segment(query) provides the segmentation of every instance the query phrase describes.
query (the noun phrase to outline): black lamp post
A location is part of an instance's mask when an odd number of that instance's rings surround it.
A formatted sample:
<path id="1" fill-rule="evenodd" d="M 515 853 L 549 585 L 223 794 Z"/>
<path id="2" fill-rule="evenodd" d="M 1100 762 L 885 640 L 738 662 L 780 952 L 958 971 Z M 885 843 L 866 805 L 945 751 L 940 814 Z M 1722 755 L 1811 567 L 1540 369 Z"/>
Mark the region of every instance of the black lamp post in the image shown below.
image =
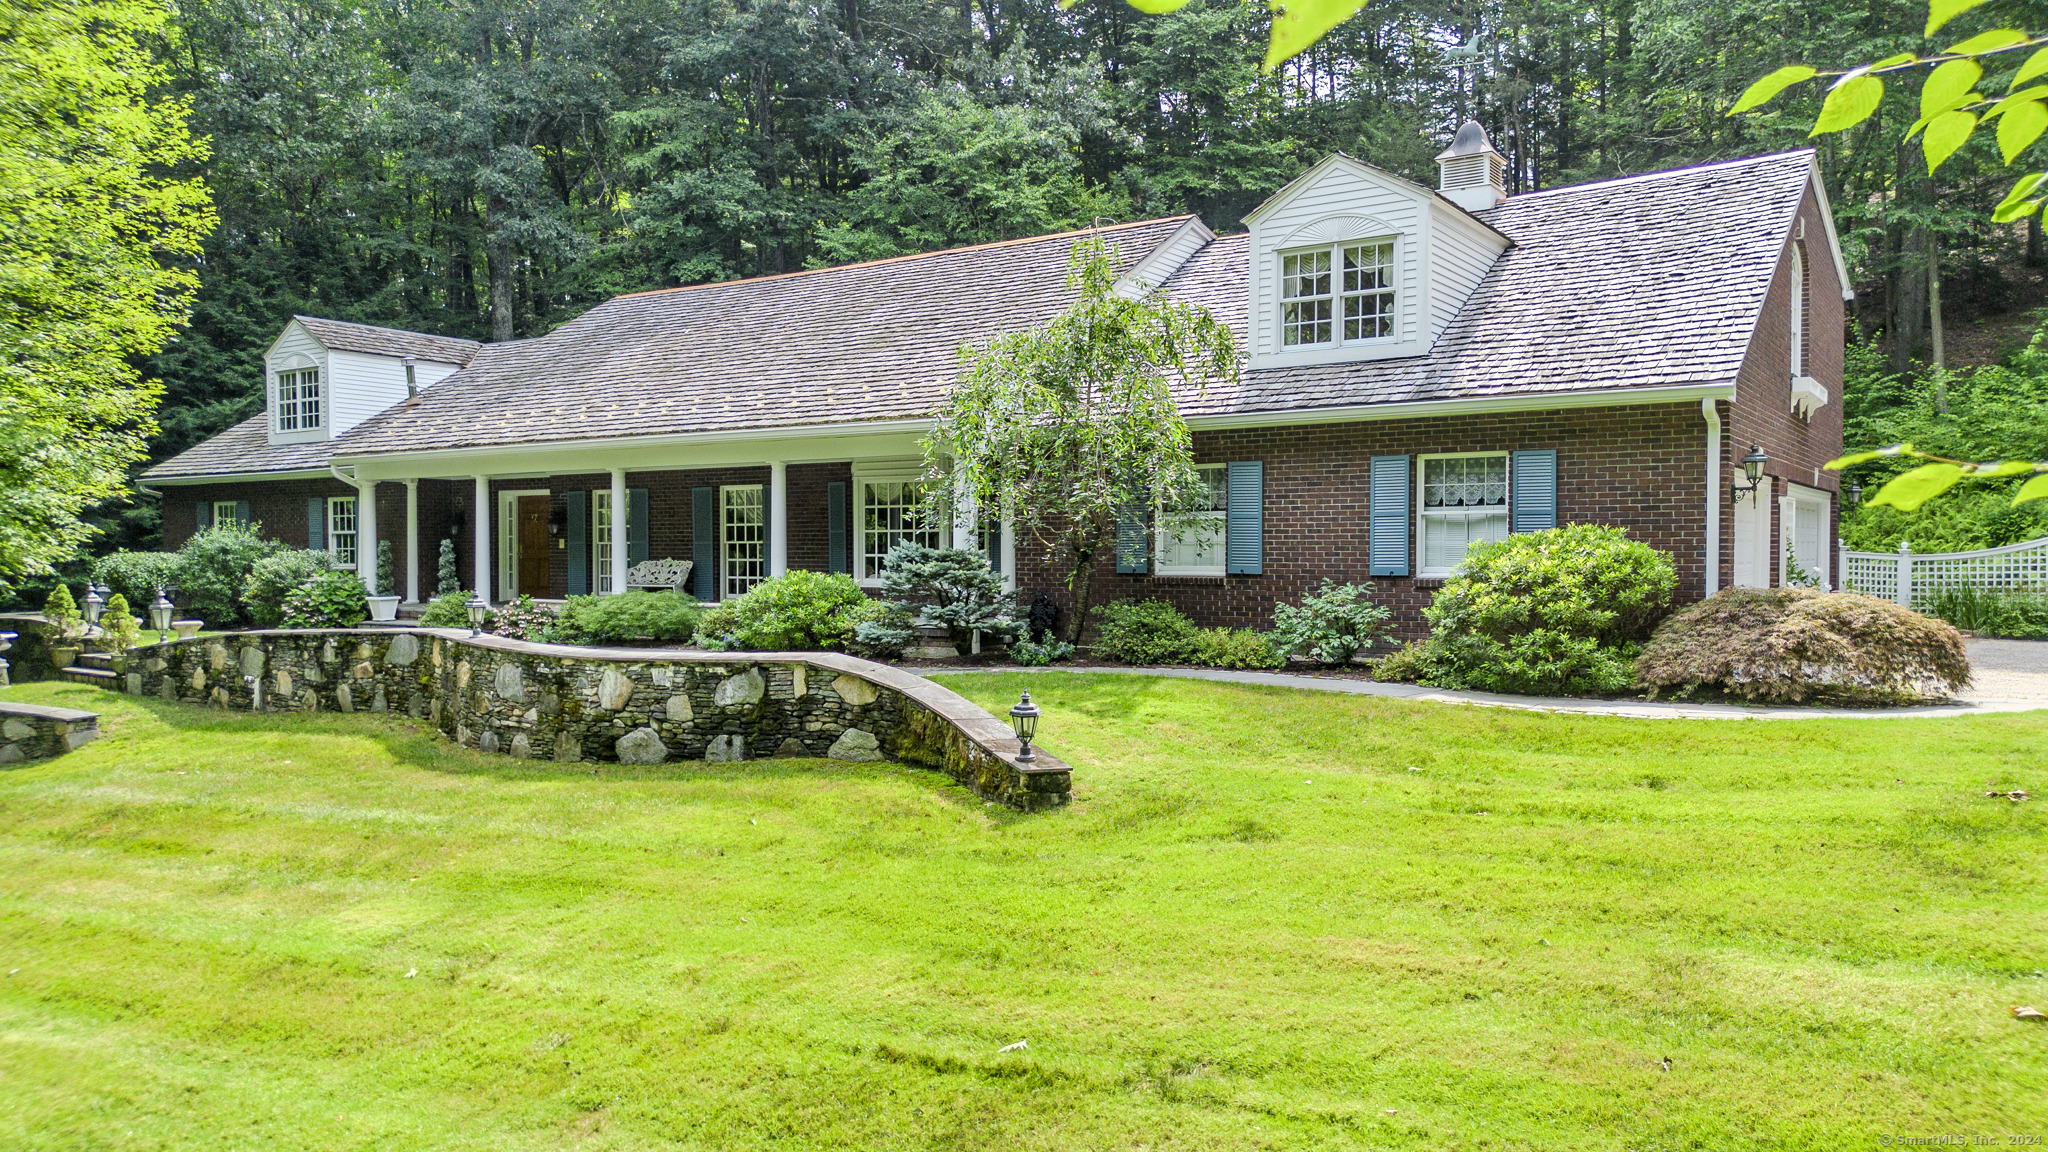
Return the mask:
<path id="1" fill-rule="evenodd" d="M 99 584 L 89 582 L 83 605 L 88 628 L 97 626 L 107 602 Z"/>
<path id="2" fill-rule="evenodd" d="M 1019 761 L 1030 761 L 1035 758 L 1031 750 L 1031 743 L 1041 711 L 1031 700 L 1026 690 L 1017 705 L 1013 706 L 1009 713 L 1013 729 L 1020 740 L 1020 751 L 1018 757 Z"/>
<path id="3" fill-rule="evenodd" d="M 466 606 L 472 627 L 472 637 L 479 635 L 486 615 L 489 610 L 489 604 L 482 596 L 480 592 L 475 592 L 467 602 Z"/>
<path id="4" fill-rule="evenodd" d="M 152 627 L 159 631 L 161 643 L 168 641 L 174 607 L 164 588 L 159 586 L 156 597 L 149 610 Z"/>
<path id="5" fill-rule="evenodd" d="M 1769 458 L 1758 445 L 1753 444 L 1748 453 L 1740 460 L 1748 480 L 1748 484 L 1731 483 L 1731 495 L 1737 498 L 1744 494 L 1756 491 L 1760 485 L 1764 467 Z"/>

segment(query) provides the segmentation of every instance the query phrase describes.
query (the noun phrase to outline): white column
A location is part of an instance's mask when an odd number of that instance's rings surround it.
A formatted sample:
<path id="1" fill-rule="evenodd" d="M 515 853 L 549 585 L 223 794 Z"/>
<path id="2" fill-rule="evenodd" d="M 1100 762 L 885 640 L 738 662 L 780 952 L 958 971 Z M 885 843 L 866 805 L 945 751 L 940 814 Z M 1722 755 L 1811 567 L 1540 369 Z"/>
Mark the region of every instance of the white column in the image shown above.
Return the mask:
<path id="1" fill-rule="evenodd" d="M 1791 563 L 1796 561 L 1796 499 L 1789 494 L 1778 497 L 1777 553 L 1778 557 L 1778 587 L 1789 586 L 1788 575 Z"/>
<path id="2" fill-rule="evenodd" d="M 487 601 L 494 600 L 491 579 L 492 562 L 491 542 L 495 511 L 491 506 L 489 477 L 477 474 L 474 478 L 474 506 L 472 520 L 474 548 L 474 590 Z"/>
<path id="3" fill-rule="evenodd" d="M 420 601 L 420 544 L 418 526 L 418 478 L 405 479 L 406 504 L 405 542 L 407 546 L 406 579 L 404 592 L 406 601 L 416 603 Z"/>
<path id="4" fill-rule="evenodd" d="M 768 557 L 768 574 L 770 578 L 782 576 L 787 571 L 788 541 L 787 522 L 787 479 L 785 462 L 775 461 L 770 463 L 771 475 L 768 515 L 769 552 Z"/>
<path id="5" fill-rule="evenodd" d="M 369 595 L 377 595 L 379 591 L 376 582 L 377 556 L 376 485 L 374 481 L 364 481 L 357 484 L 357 574 Z"/>
<path id="6" fill-rule="evenodd" d="M 1016 565 L 1016 534 L 1014 524 L 1006 518 L 1002 523 L 1001 563 L 1003 570 L 1005 590 L 1014 593 L 1018 587 L 1018 577 Z"/>
<path id="7" fill-rule="evenodd" d="M 1720 513 L 1721 475 L 1721 423 L 1715 398 L 1705 398 L 1700 403 L 1707 427 L 1706 441 L 1705 546 L 1706 551 L 1705 594 L 1713 597 L 1720 589 L 1721 522 Z"/>
<path id="8" fill-rule="evenodd" d="M 953 502 L 952 547 L 958 549 L 974 549 L 978 547 L 978 512 L 971 492 L 967 486 L 964 467 L 956 460 L 954 464 L 952 490 Z"/>
<path id="9" fill-rule="evenodd" d="M 624 469 L 616 468 L 611 470 L 611 519 L 610 530 L 612 581 L 612 594 L 623 594 L 626 590 L 625 583 L 628 566 L 628 520 L 630 512 Z"/>

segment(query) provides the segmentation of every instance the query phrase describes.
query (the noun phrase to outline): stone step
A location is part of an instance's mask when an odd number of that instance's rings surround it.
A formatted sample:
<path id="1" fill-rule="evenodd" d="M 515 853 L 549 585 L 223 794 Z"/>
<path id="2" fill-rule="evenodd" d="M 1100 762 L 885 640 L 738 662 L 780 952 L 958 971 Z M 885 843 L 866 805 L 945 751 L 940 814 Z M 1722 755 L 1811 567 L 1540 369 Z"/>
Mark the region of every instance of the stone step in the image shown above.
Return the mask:
<path id="1" fill-rule="evenodd" d="M 119 678 L 111 668 L 97 668 L 78 665 L 74 665 L 60 670 L 59 674 L 60 678 L 70 682 L 92 684 L 104 686 L 112 683 Z"/>
<path id="2" fill-rule="evenodd" d="M 111 670 L 110 655 L 104 652 L 93 652 L 89 651 L 80 653 L 74 666 L 88 668 L 104 670 Z"/>

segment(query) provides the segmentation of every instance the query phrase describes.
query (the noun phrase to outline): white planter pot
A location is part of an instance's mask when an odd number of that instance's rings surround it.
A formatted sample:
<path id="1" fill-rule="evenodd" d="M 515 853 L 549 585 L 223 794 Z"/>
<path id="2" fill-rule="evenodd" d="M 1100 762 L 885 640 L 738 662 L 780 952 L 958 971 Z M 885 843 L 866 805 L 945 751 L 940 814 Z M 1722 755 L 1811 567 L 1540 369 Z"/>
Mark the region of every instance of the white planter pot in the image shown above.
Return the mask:
<path id="1" fill-rule="evenodd" d="M 372 620 L 376 622 L 394 622 L 401 598 L 397 596 L 369 596 L 368 601 Z"/>

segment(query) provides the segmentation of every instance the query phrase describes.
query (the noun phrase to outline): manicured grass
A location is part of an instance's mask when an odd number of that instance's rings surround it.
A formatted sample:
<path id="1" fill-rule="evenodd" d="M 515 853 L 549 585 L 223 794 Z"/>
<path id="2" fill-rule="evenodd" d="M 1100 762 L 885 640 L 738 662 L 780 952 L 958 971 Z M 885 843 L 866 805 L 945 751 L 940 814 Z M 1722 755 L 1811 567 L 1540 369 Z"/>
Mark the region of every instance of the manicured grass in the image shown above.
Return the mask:
<path id="1" fill-rule="evenodd" d="M 1880 1135 L 2048 1134 L 2048 1029 L 2012 1019 L 2010 1005 L 2048 1006 L 2048 846 L 2040 804 L 1985 800 L 1987 785 L 2042 790 L 2048 716 L 1747 722 L 1557 717 L 1174 680 L 1049 674 L 948 679 L 985 704 L 1006 706 L 1025 685 L 1048 710 L 1042 740 L 1077 767 L 1077 804 L 1035 817 L 986 806 L 933 772 L 802 761 L 575 771 L 465 754 L 384 716 L 247 717 L 46 684 L 12 689 L 9 698 L 103 710 L 108 738 L 60 760 L 0 775 L 0 1148 L 720 1148 L 1137 1149 L 1877 1147 Z"/>

